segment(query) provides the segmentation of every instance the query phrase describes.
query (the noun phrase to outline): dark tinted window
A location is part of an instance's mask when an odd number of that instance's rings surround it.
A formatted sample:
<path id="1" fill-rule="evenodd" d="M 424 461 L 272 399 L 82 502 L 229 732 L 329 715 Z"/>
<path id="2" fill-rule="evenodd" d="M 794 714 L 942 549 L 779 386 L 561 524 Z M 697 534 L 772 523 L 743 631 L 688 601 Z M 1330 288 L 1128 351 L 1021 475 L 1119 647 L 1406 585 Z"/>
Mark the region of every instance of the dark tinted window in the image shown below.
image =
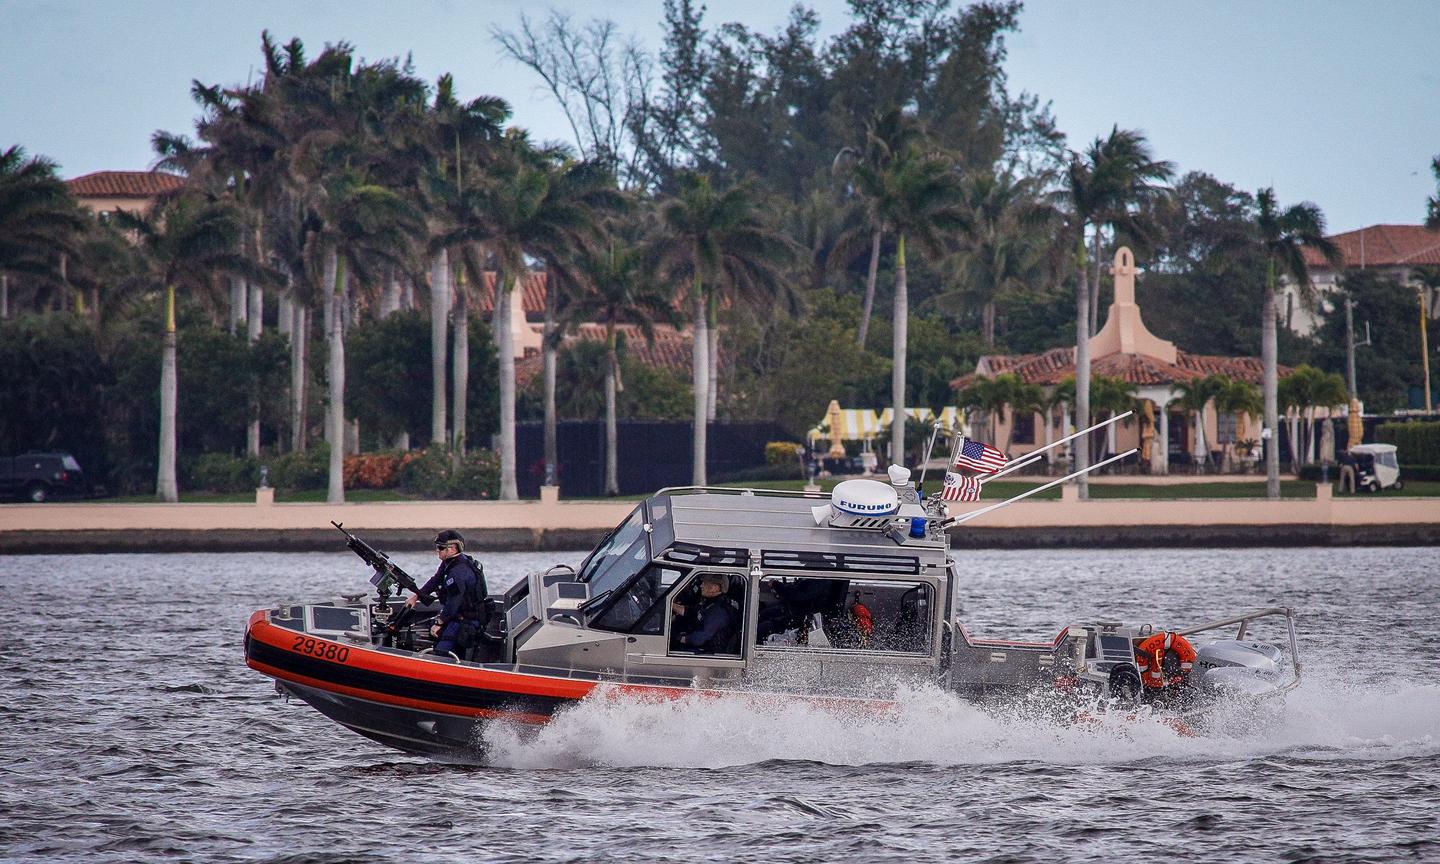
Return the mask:
<path id="1" fill-rule="evenodd" d="M 663 616 L 655 613 L 656 609 L 663 605 L 664 597 L 670 587 L 678 581 L 683 574 L 681 569 L 652 564 L 634 578 L 607 601 L 600 613 L 590 621 L 590 626 L 598 629 L 626 632 L 657 634 L 662 632 Z"/>

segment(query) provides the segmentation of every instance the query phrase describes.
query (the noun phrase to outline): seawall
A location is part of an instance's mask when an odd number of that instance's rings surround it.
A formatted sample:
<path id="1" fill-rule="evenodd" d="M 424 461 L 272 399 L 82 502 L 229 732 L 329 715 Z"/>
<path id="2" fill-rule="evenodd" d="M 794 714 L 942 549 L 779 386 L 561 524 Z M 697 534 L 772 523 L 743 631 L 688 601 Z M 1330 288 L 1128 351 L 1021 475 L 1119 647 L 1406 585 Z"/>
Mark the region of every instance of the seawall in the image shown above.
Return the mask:
<path id="1" fill-rule="evenodd" d="M 472 549 L 502 551 L 589 549 L 635 506 L 635 501 L 395 502 L 332 505 L 320 503 L 147 504 L 0 504 L 0 554 L 91 552 L 254 551 L 335 551 L 343 548 L 340 536 L 328 523 L 338 520 L 380 548 L 393 551 L 427 549 L 436 530 L 454 527 L 465 533 Z M 1440 545 L 1440 498 L 1370 497 L 1333 499 L 1329 486 L 1318 486 L 1316 498 L 1273 501 L 1253 499 L 1128 499 L 1076 500 L 1071 486 L 1059 501 L 1024 501 L 986 514 L 951 531 L 956 548 L 1082 548 L 1086 547 Z M 951 506 L 955 516 L 989 505 L 984 502 Z"/>

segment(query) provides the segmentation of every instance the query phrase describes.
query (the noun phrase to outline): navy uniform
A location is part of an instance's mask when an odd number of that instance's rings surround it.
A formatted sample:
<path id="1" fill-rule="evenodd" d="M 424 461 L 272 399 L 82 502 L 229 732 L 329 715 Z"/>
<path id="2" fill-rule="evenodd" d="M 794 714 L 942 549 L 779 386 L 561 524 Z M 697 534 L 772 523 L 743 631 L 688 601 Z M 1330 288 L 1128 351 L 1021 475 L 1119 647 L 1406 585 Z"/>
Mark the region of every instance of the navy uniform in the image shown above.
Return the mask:
<path id="1" fill-rule="evenodd" d="M 739 617 L 737 606 L 724 594 L 729 582 L 720 574 L 706 574 L 701 577 L 699 599 L 686 605 L 676 604 L 676 613 L 680 616 L 675 624 L 677 647 L 701 653 L 733 653 L 735 649 L 733 642 L 738 631 Z"/>
<path id="2" fill-rule="evenodd" d="M 442 606 L 431 632 L 437 639 L 434 649 L 435 654 L 452 653 L 463 658 L 475 642 L 485 623 L 485 603 L 488 593 L 481 565 L 468 555 L 462 554 L 464 539 L 457 531 L 449 530 L 438 533 L 435 543 L 441 561 L 435 574 L 421 588 L 419 598 L 437 595 Z"/>

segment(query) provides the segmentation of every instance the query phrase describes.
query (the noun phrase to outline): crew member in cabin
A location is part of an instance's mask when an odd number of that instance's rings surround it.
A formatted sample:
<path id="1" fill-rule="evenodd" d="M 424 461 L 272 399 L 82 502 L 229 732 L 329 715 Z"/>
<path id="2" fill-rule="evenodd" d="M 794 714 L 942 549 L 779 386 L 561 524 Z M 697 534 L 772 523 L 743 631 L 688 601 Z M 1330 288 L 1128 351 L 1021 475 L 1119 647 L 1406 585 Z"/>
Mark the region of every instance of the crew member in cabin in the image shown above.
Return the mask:
<path id="1" fill-rule="evenodd" d="M 442 607 L 431 628 L 431 635 L 437 639 L 433 653 L 440 655 L 450 653 L 462 658 L 476 642 L 485 623 L 486 613 L 485 602 L 488 595 L 482 567 L 474 558 L 464 553 L 464 538 L 457 530 L 440 531 L 435 537 L 435 551 L 440 562 L 436 572 L 421 588 L 420 593 L 407 599 L 406 606 L 412 608 L 418 603 L 438 594 Z"/>
<path id="2" fill-rule="evenodd" d="M 672 631 L 676 649 L 704 653 L 737 653 L 737 648 L 733 643 L 738 632 L 739 614 L 735 603 L 727 596 L 728 580 L 724 574 L 702 574 L 699 580 L 699 598 L 686 603 L 674 602 L 672 608 L 675 619 Z"/>

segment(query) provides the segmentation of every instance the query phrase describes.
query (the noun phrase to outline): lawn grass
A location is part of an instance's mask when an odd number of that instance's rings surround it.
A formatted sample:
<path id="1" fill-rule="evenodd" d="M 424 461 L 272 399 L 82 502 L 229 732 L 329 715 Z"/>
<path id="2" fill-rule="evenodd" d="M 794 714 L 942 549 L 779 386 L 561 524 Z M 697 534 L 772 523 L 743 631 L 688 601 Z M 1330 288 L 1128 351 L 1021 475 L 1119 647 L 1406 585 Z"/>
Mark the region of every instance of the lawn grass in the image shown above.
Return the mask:
<path id="1" fill-rule="evenodd" d="M 181 503 L 255 503 L 255 493 L 223 493 L 198 490 L 194 491 L 182 491 L 179 497 Z M 394 490 L 348 489 L 345 494 L 347 503 L 361 503 L 421 500 Z M 276 503 L 325 503 L 328 490 L 301 490 L 277 489 L 275 499 Z M 154 495 L 142 495 L 97 499 L 92 503 L 156 503 Z"/>
<path id="2" fill-rule="evenodd" d="M 1216 482 L 1180 483 L 1163 485 L 1092 483 L 1089 488 L 1091 499 L 1258 499 L 1266 497 L 1264 480 L 1251 482 Z M 1386 490 L 1376 495 L 1361 493 L 1358 498 L 1374 500 L 1396 497 L 1440 497 L 1440 481 L 1407 481 L 1403 490 Z M 1005 500 L 1040 485 L 1047 481 L 997 480 L 983 486 L 982 500 Z M 181 503 L 254 503 L 254 493 L 222 493 L 193 491 L 180 494 Z M 424 500 L 393 490 L 346 490 L 346 502 L 359 503 Z M 277 490 L 276 503 L 324 503 L 327 494 L 325 490 Z M 716 484 L 724 487 L 801 491 L 804 485 L 800 479 Z M 1316 483 L 1287 480 L 1281 482 L 1281 497 L 1287 499 L 1314 499 Z M 95 499 L 94 503 L 155 503 L 153 495 Z M 1038 500 L 1059 500 L 1062 490 L 1057 486 L 1029 497 Z M 645 495 L 594 498 L 570 498 L 565 500 L 611 501 L 644 500 Z M 838 482 L 852 477 L 831 477 L 818 482 L 823 492 L 829 493 Z M 939 491 L 940 478 L 927 476 L 925 490 L 927 494 Z M 1336 498 L 1349 498 L 1336 489 Z"/>

